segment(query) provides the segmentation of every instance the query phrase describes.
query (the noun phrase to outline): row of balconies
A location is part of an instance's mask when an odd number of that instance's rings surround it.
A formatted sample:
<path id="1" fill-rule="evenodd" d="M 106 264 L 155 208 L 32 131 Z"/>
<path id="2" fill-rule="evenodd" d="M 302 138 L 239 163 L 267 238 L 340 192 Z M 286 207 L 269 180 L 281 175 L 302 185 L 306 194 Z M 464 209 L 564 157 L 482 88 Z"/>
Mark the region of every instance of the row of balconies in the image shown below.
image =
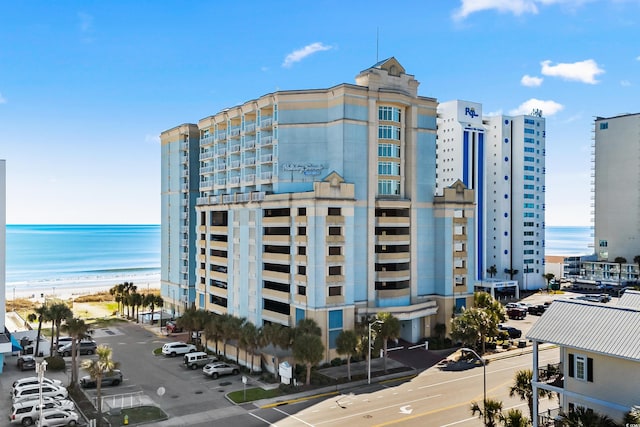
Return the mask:
<path id="1" fill-rule="evenodd" d="M 272 154 L 266 154 L 258 157 L 257 156 L 245 157 L 244 160 L 231 160 L 227 159 L 227 161 L 221 160 L 219 159 L 216 165 L 216 170 L 233 169 L 238 168 L 242 165 L 248 166 L 252 166 L 258 164 L 266 164 L 273 163 L 274 158 Z M 213 160 L 214 156 L 214 152 L 213 151 L 209 152 L 200 154 L 200 161 L 206 161 Z M 188 171 L 183 171 L 187 173 L 182 175 L 184 177 L 188 177 Z M 200 170 L 202 174 L 202 167 Z"/>

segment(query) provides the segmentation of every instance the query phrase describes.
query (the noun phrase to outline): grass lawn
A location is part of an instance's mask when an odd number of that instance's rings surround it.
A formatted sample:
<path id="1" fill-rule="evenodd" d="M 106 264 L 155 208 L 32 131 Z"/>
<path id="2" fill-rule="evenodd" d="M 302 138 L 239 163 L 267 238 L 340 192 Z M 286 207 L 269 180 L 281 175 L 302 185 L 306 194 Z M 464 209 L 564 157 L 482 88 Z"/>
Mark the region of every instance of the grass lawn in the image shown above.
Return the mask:
<path id="1" fill-rule="evenodd" d="M 149 423 L 155 421 L 160 421 L 165 420 L 169 417 L 159 407 L 153 406 L 143 406 L 139 407 L 122 409 L 120 415 L 111 415 L 108 417 L 112 426 L 117 426 L 124 425 L 125 416 L 128 416 L 128 425 L 134 425 L 142 423 Z"/>
<path id="2" fill-rule="evenodd" d="M 269 390 L 265 390 L 259 387 L 257 388 L 251 388 L 246 390 L 246 400 L 244 390 L 235 391 L 228 394 L 229 399 L 231 399 L 235 403 L 243 403 L 258 400 L 277 397 L 282 396 L 284 393 L 278 388 Z"/>

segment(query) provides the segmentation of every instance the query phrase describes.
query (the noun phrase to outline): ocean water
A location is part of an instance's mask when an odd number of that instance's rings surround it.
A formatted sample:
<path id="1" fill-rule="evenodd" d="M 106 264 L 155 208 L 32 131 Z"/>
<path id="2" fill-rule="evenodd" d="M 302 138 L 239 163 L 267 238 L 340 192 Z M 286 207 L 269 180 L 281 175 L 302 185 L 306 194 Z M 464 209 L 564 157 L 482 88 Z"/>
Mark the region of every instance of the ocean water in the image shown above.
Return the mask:
<path id="1" fill-rule="evenodd" d="M 111 281 L 115 284 L 128 280 L 140 285 L 150 281 L 159 281 L 160 267 L 160 225 L 6 225 L 6 287 L 20 290 L 41 289 L 57 286 L 76 286 L 80 283 L 99 282 L 105 283 Z M 546 255 L 591 255 L 593 242 L 591 227 L 546 227 Z"/>
<path id="2" fill-rule="evenodd" d="M 14 287 L 18 289 L 37 288 L 82 282 L 114 280 L 114 284 L 129 280 L 160 277 L 160 225 L 6 225 L 6 281 L 7 289 Z"/>
<path id="3" fill-rule="evenodd" d="M 546 227 L 545 246 L 545 255 L 563 255 L 567 256 L 590 255 L 593 253 L 593 245 L 594 241 L 592 235 L 592 228 L 588 226 L 586 227 L 574 226 L 552 227 Z"/>

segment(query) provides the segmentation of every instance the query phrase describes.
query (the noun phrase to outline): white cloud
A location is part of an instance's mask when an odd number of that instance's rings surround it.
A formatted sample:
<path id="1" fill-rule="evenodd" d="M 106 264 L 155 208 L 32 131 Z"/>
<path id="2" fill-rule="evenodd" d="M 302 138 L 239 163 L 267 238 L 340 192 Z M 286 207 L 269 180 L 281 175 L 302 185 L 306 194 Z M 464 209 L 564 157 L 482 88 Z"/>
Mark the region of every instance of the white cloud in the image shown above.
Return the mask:
<path id="1" fill-rule="evenodd" d="M 329 50 L 333 47 L 325 45 L 320 42 L 316 42 L 294 51 L 287 55 L 282 65 L 283 67 L 287 68 L 291 67 L 294 63 L 298 62 L 307 57 L 317 52 Z"/>
<path id="2" fill-rule="evenodd" d="M 551 65 L 553 61 L 547 60 L 541 62 L 542 67 L 541 72 L 543 75 L 550 76 L 559 77 L 566 80 L 584 82 L 582 83 L 595 84 L 599 82 L 594 78 L 599 74 L 603 74 L 605 71 L 599 67 L 597 63 L 591 59 L 586 60 L 573 63 L 559 63 L 555 65 Z"/>
<path id="3" fill-rule="evenodd" d="M 511 13 L 518 16 L 528 13 L 531 14 L 537 14 L 539 10 L 537 5 L 544 5 L 542 6 L 557 4 L 572 7 L 578 6 L 593 0 L 461 0 L 461 7 L 455 11 L 453 15 L 454 19 L 461 20 L 474 13 L 489 10 L 496 10 L 502 13 Z"/>
<path id="4" fill-rule="evenodd" d="M 161 142 L 160 137 L 158 134 L 146 134 L 144 139 L 146 143 L 151 143 L 158 144 Z"/>
<path id="5" fill-rule="evenodd" d="M 541 100 L 534 98 L 532 98 L 519 105 L 516 109 L 510 111 L 509 114 L 514 116 L 519 115 L 531 114 L 534 109 L 541 110 L 544 116 L 548 117 L 553 115 L 564 109 L 564 106 L 554 101 L 550 100 Z"/>
<path id="6" fill-rule="evenodd" d="M 483 113 L 483 116 L 498 116 L 503 115 L 503 111 L 500 109 L 495 111 Z"/>
<path id="7" fill-rule="evenodd" d="M 455 11 L 453 15 L 454 19 L 461 20 L 474 13 L 487 10 L 496 10 L 503 13 L 506 12 L 510 12 L 517 16 L 526 13 L 531 13 L 536 14 L 538 10 L 534 0 L 461 0 L 461 7 Z"/>
<path id="8" fill-rule="evenodd" d="M 0 104 L 3 104 L 7 102 L 6 98 L 3 97 L 1 93 L 0 94 Z"/>
<path id="9" fill-rule="evenodd" d="M 626 87 L 631 86 L 631 82 L 628 80 L 621 80 L 620 83 L 621 86 Z"/>
<path id="10" fill-rule="evenodd" d="M 538 77 L 534 76 L 524 75 L 521 80 L 521 84 L 524 86 L 533 87 L 537 87 L 541 85 L 543 81 L 543 78 Z"/>

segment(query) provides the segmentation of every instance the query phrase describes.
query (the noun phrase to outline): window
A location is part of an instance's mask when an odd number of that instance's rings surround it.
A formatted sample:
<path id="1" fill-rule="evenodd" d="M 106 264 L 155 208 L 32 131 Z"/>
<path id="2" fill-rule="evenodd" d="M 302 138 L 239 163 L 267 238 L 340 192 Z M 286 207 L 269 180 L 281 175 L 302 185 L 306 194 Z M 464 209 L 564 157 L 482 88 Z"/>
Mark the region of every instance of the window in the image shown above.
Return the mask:
<path id="1" fill-rule="evenodd" d="M 306 247 L 304 246 L 299 246 L 298 245 L 297 250 L 298 255 L 306 255 Z"/>
<path id="2" fill-rule="evenodd" d="M 341 292 L 342 288 L 343 287 L 339 286 L 330 286 L 328 290 L 329 297 L 330 296 L 339 296 L 343 294 Z"/>
<path id="3" fill-rule="evenodd" d="M 602 122 L 604 123 L 600 123 L 599 128 L 600 130 L 604 130 L 608 129 L 608 122 Z"/>
<path id="4" fill-rule="evenodd" d="M 399 163 L 393 162 L 378 162 L 378 174 L 381 175 L 400 175 L 400 167 Z"/>
<path id="5" fill-rule="evenodd" d="M 534 208 L 534 204 L 532 203 L 524 203 L 524 207 L 525 209 L 529 208 L 533 209 Z"/>
<path id="6" fill-rule="evenodd" d="M 529 124 L 531 125 L 535 124 L 534 120 L 532 119 L 525 118 L 524 121 L 525 124 Z"/>
<path id="7" fill-rule="evenodd" d="M 298 208 L 298 216 L 306 216 L 306 208 Z"/>
<path id="8" fill-rule="evenodd" d="M 342 266 L 330 266 L 329 269 L 329 275 L 331 276 L 342 275 Z"/>
<path id="9" fill-rule="evenodd" d="M 524 140 L 525 143 L 529 143 L 534 144 L 535 142 L 534 138 L 531 138 L 525 137 Z"/>
<path id="10" fill-rule="evenodd" d="M 399 191 L 400 185 L 398 181 L 392 180 L 387 180 L 381 179 L 383 180 L 378 180 L 378 195 L 399 195 Z"/>
<path id="11" fill-rule="evenodd" d="M 331 256 L 332 255 L 342 255 L 342 247 L 338 246 L 330 246 L 328 250 L 328 254 Z"/>
<path id="12" fill-rule="evenodd" d="M 306 275 L 306 266 L 302 265 L 298 265 L 297 268 L 297 274 L 300 275 Z"/>
<path id="13" fill-rule="evenodd" d="M 386 106 L 379 106 L 379 120 L 399 122 L 401 121 L 401 113 L 400 109 L 396 107 Z"/>
<path id="14" fill-rule="evenodd" d="M 526 246 L 529 246 L 534 245 L 534 241 L 527 240 L 522 243 Z"/>
<path id="15" fill-rule="evenodd" d="M 305 296 L 306 294 L 306 286 L 301 286 L 300 284 L 297 288 L 297 291 L 299 295 Z"/>
<path id="16" fill-rule="evenodd" d="M 532 147 L 525 147 L 524 150 L 525 153 L 534 153 L 535 151 L 536 150 Z"/>
<path id="17" fill-rule="evenodd" d="M 387 143 L 378 144 L 378 157 L 387 157 L 400 158 L 400 148 L 398 145 Z"/>
<path id="18" fill-rule="evenodd" d="M 532 184 L 524 184 L 524 190 L 534 190 L 534 185 Z"/>
<path id="19" fill-rule="evenodd" d="M 525 193 L 524 195 L 524 199 L 534 199 L 534 195 L 533 194 Z"/>
<path id="20" fill-rule="evenodd" d="M 378 130 L 379 128 L 378 138 L 385 139 L 400 140 L 400 128 L 396 126 L 386 125 L 379 125 Z"/>
<path id="21" fill-rule="evenodd" d="M 337 236 L 341 235 L 341 227 L 329 227 L 328 234 L 331 236 Z"/>
<path id="22" fill-rule="evenodd" d="M 527 171 L 535 171 L 535 167 L 533 166 L 524 166 L 524 170 Z"/>
<path id="23" fill-rule="evenodd" d="M 529 162 L 533 162 L 535 161 L 534 157 L 530 156 L 524 156 L 524 161 Z"/>
<path id="24" fill-rule="evenodd" d="M 593 359 L 582 355 L 568 353 L 569 361 L 569 377 L 573 377 L 579 380 L 593 382 Z"/>
<path id="25" fill-rule="evenodd" d="M 328 215 L 331 216 L 340 216 L 341 214 L 341 208 L 337 207 L 329 207 L 328 210 Z"/>
<path id="26" fill-rule="evenodd" d="M 307 235 L 306 234 L 306 227 L 298 227 L 298 235 L 303 236 Z"/>
<path id="27" fill-rule="evenodd" d="M 343 310 L 332 310 L 328 312 L 328 319 L 329 341 L 329 348 L 336 348 L 336 340 L 338 336 L 342 331 L 343 327 Z"/>
<path id="28" fill-rule="evenodd" d="M 531 129 L 525 128 L 524 131 L 525 134 L 535 134 L 535 130 L 533 129 Z"/>
<path id="29" fill-rule="evenodd" d="M 524 180 L 529 180 L 533 181 L 535 179 L 534 176 L 528 175 L 524 175 Z"/>

